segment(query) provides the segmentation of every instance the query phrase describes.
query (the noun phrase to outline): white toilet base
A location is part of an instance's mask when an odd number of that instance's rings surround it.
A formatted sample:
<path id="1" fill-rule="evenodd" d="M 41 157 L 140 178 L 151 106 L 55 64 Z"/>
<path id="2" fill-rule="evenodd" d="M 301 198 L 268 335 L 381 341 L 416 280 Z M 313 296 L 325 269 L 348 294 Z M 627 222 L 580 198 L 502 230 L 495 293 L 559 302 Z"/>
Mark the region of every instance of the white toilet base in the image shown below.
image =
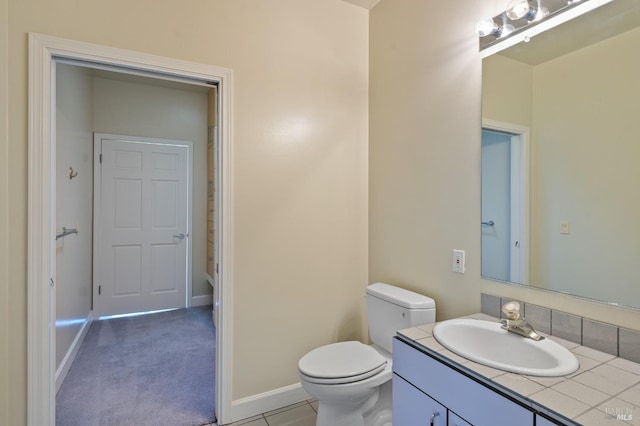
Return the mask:
<path id="1" fill-rule="evenodd" d="M 319 405 L 316 426 L 391 426 L 391 381 L 389 380 L 380 386 L 370 389 L 366 392 L 354 397 L 340 400 L 319 400 Z"/>

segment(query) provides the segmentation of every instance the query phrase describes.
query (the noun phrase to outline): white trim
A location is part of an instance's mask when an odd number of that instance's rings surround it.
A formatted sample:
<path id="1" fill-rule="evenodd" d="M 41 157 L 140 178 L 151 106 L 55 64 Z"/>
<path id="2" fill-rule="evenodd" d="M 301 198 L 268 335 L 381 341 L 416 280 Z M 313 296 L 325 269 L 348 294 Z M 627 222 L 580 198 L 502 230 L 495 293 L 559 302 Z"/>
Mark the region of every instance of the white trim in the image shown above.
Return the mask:
<path id="1" fill-rule="evenodd" d="M 310 399 L 311 397 L 302 387 L 300 383 L 299 383 L 275 389 L 270 391 L 233 401 L 232 405 L 233 421 L 237 421 L 293 404 Z"/>
<path id="2" fill-rule="evenodd" d="M 186 283 L 184 307 L 191 307 L 192 281 L 192 261 L 193 245 L 191 236 L 193 227 L 193 181 L 194 177 L 193 162 L 193 141 L 165 139 L 150 137 L 143 137 L 106 133 L 94 132 L 94 156 L 93 201 L 93 301 L 99 298 L 98 288 L 102 271 L 101 238 L 101 220 L 102 178 L 100 157 L 102 152 L 102 140 L 117 140 L 127 142 L 135 142 L 186 147 L 188 167 L 187 180 L 187 238 Z M 99 310 L 94 301 L 93 308 L 98 318 L 110 314 Z"/>
<path id="3" fill-rule="evenodd" d="M 55 67 L 54 58 L 63 58 L 87 61 L 184 78 L 219 83 L 221 121 L 220 125 L 221 213 L 220 227 L 221 248 L 220 280 L 221 288 L 221 323 L 216 336 L 216 413 L 220 423 L 228 423 L 231 416 L 232 373 L 233 267 L 233 196 L 232 167 L 233 163 L 232 108 L 233 72 L 228 69 L 43 35 L 29 33 L 28 174 L 28 314 L 27 318 L 28 338 L 27 426 L 55 426 L 55 294 L 49 280 L 55 276 L 55 230 L 53 226 L 55 210 L 55 119 L 55 87 L 52 77 Z"/>
<path id="4" fill-rule="evenodd" d="M 209 294 L 207 295 L 192 296 L 191 299 L 190 306 L 192 307 L 205 306 L 212 305 L 213 301 L 213 294 Z"/>
<path id="5" fill-rule="evenodd" d="M 56 393 L 58 392 L 66 377 L 73 363 L 93 321 L 93 310 L 88 315 L 79 331 L 73 341 L 70 347 L 57 370 L 55 375 L 56 387 Z"/>
<path id="6" fill-rule="evenodd" d="M 529 184 L 530 131 L 528 127 L 487 119 L 482 119 L 482 128 L 511 134 L 511 169 L 510 173 L 511 179 L 511 212 L 510 216 L 511 227 L 510 232 L 511 236 L 510 247 L 510 281 L 522 284 L 528 284 L 529 280 L 529 202 Z"/>

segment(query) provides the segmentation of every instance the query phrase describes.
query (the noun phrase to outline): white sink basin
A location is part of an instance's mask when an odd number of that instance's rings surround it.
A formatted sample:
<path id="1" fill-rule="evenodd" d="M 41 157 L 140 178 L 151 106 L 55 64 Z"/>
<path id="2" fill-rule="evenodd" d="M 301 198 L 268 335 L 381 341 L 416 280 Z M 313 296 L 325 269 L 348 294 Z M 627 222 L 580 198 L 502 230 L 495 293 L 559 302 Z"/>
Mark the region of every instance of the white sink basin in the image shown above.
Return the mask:
<path id="1" fill-rule="evenodd" d="M 536 341 L 502 329 L 500 323 L 471 319 L 453 319 L 436 324 L 432 333 L 439 343 L 451 351 L 467 359 L 498 369 L 525 375 L 553 377 L 567 375 L 577 370 L 579 366 L 578 360 L 569 350 L 554 341 L 547 339 Z"/>

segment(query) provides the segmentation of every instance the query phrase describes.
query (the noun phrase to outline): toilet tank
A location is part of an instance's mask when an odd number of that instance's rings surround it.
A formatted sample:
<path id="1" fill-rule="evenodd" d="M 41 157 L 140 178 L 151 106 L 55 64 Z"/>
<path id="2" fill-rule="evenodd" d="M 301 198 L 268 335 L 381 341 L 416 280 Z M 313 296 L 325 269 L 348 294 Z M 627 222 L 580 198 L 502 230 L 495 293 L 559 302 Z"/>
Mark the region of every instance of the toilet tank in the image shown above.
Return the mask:
<path id="1" fill-rule="evenodd" d="M 391 354 L 392 340 L 398 330 L 404 329 L 421 325 L 435 323 L 435 301 L 428 297 L 408 290 L 382 283 L 376 283 L 369 285 L 366 292 L 367 306 L 368 326 L 371 341 Z"/>

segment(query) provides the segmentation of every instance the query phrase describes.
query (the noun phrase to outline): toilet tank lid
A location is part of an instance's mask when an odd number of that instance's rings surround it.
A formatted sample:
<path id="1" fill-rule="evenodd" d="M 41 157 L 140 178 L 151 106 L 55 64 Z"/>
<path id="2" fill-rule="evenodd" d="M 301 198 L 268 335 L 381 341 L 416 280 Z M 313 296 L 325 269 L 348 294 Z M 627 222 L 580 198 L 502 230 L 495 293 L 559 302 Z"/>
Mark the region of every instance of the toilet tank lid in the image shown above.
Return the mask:
<path id="1" fill-rule="evenodd" d="M 397 305 L 411 309 L 435 309 L 435 301 L 431 298 L 405 289 L 382 283 L 375 283 L 367 286 L 367 294 L 387 301 Z"/>

